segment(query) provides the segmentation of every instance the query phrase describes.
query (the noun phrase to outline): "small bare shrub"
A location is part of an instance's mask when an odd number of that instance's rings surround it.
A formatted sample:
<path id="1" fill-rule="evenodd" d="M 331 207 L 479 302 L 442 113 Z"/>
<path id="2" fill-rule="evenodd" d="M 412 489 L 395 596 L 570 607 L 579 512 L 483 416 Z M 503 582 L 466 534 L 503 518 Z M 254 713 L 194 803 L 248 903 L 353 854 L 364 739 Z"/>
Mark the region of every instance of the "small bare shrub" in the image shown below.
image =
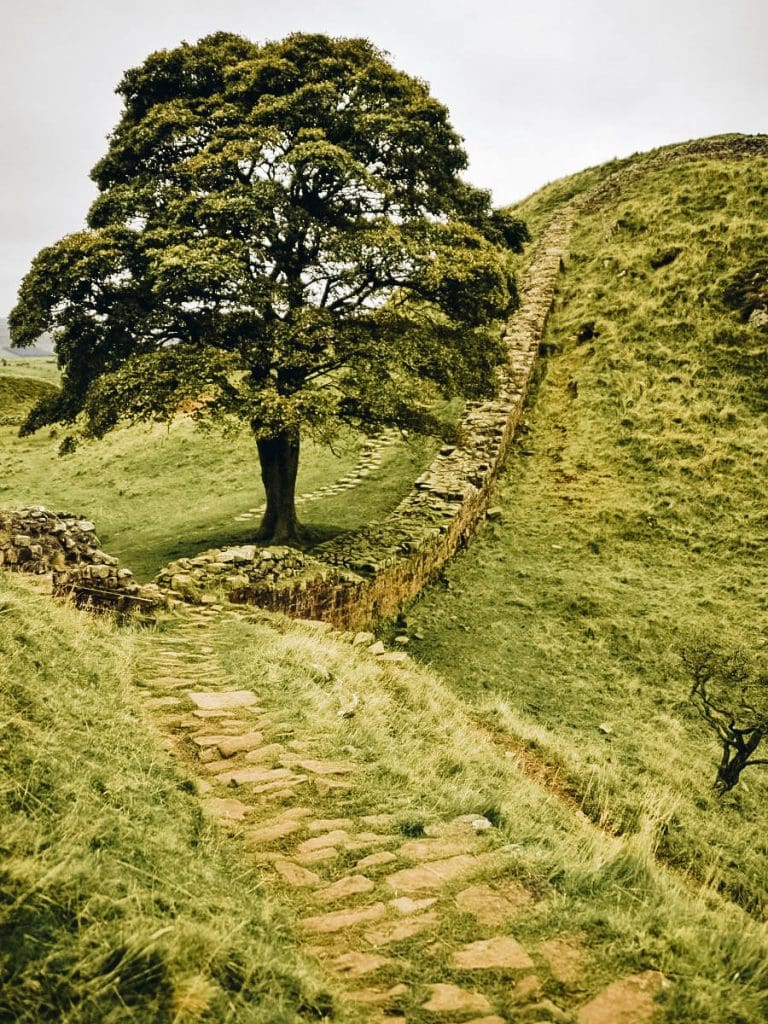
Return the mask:
<path id="1" fill-rule="evenodd" d="M 742 770 L 751 765 L 767 765 L 768 761 L 754 756 L 763 739 L 768 735 L 768 672 L 765 665 L 756 665 L 754 660 L 743 648 L 728 646 L 715 637 L 700 633 L 688 639 L 679 649 L 681 660 L 693 681 L 690 693 L 691 702 L 709 728 L 718 738 L 722 746 L 722 754 L 714 785 L 715 790 L 722 795 L 738 783 Z"/>

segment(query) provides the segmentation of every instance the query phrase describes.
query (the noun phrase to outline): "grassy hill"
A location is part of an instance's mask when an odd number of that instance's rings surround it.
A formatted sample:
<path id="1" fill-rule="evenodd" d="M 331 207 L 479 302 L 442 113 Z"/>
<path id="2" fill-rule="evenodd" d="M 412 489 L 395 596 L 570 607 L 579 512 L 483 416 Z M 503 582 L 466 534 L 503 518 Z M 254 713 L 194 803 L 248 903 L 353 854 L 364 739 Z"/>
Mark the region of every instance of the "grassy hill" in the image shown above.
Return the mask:
<path id="1" fill-rule="evenodd" d="M 27 409 L 49 393 L 53 392 L 55 385 L 37 378 L 15 375 L 7 375 L 3 373 L 4 368 L 0 366 L 0 425 L 7 426 L 19 426 Z"/>
<path id="2" fill-rule="evenodd" d="M 545 344 L 549 352 L 523 435 L 500 494 L 505 520 L 456 561 L 409 615 L 418 654 L 445 675 L 476 714 L 581 801 L 592 817 L 622 835 L 654 825 L 660 858 L 703 880 L 708 880 L 760 918 L 768 913 L 768 853 L 764 826 L 768 805 L 768 770 L 750 767 L 733 793 L 719 800 L 711 790 L 720 748 L 688 703 L 689 681 L 675 649 L 688 634 L 704 629 L 766 657 L 766 488 L 768 335 L 751 314 L 766 298 L 768 163 L 767 151 L 728 155 L 727 141 L 712 140 L 627 161 L 631 173 L 576 217 L 569 263 Z M 617 169 L 613 165 L 556 183 L 521 205 L 519 212 L 535 222 Z"/>
<path id="3" fill-rule="evenodd" d="M 493 893 L 494 907 L 514 916 L 509 928 L 536 974 L 537 1005 L 563 1021 L 626 976 L 667 978 L 659 994 L 659 1020 L 677 1024 L 758 1024 L 768 1004 L 765 930 L 711 892 L 654 863 L 654 829 L 619 839 L 592 825 L 523 772 L 493 731 L 479 726 L 443 679 L 413 663 L 385 662 L 328 630 L 257 613 L 252 619 L 212 614 L 138 633 L 87 620 L 0 576 L 0 646 L 15 653 L 0 663 L 4 756 L 0 788 L 3 891 L 0 1020 L 30 1024 L 50 1020 L 79 1024 L 152 1020 L 158 1024 L 388 1020 L 364 1012 L 371 992 L 390 993 L 414 1024 L 436 1020 L 424 1005 L 436 982 L 475 991 L 506 1019 L 516 1020 L 525 992 L 520 971 L 469 972 L 454 963 L 457 948 L 495 934 L 492 921 L 481 926 L 454 894 Z M 206 686 L 253 693 L 266 755 L 283 744 L 309 764 L 343 766 L 343 781 L 275 796 L 216 780 L 195 743 L 213 730 L 230 734 L 235 721 L 189 719 L 188 689 Z M 470 889 L 460 883 L 426 900 L 428 911 L 408 930 L 398 918 L 385 926 L 402 930 L 383 951 L 360 929 L 306 934 L 329 904 L 323 894 L 360 877 L 361 857 L 383 848 L 394 849 L 363 869 L 370 888 L 351 889 L 354 913 L 381 918 L 392 860 L 417 857 L 432 843 L 445 855 L 474 843 L 480 856 Z M 242 807 L 250 824 L 219 827 L 201 814 L 196 792 L 210 802 Z M 318 883 L 289 885 L 274 870 L 305 849 L 302 871 Z M 376 979 L 332 976 L 357 956 L 375 960 Z M 449 823 L 484 815 L 485 830 L 463 841 Z M 166 676 L 182 651 L 185 685 Z M 240 755 L 225 762 L 230 770 L 252 766 Z M 399 913 L 423 912 L 419 899 Z M 342 852 L 321 847 L 343 841 Z M 356 709 L 339 716 L 352 697 Z"/>
<path id="4" fill-rule="evenodd" d="M 60 608 L 0 574 L 0 1023 L 62 1020 L 70 1024 L 339 1021 L 547 1020 L 570 1024 L 619 1019 L 667 1024 L 760 1024 L 768 1018 L 767 770 L 752 767 L 734 792 L 719 800 L 711 790 L 719 750 L 686 699 L 690 683 L 674 650 L 680 639 L 703 625 L 760 653 L 765 647 L 765 377 L 768 337 L 752 314 L 759 306 L 768 217 L 768 157 L 730 138 L 659 151 L 553 182 L 519 208 L 535 229 L 586 188 L 600 190 L 579 214 L 535 396 L 497 500 L 504 511 L 407 614 L 408 657 L 378 658 L 350 636 L 261 612 L 197 613 L 135 631 Z M 253 523 L 233 518 L 259 501 L 249 440 L 200 436 L 183 418 L 169 431 L 131 429 L 59 459 L 60 435 L 17 440 L 15 420 L 46 383 L 1 371 L 0 503 L 48 502 L 93 515 L 108 547 L 145 572 L 172 555 L 247 535 Z M 378 479 L 310 503 L 305 517 L 320 530 L 372 516 L 408 486 L 428 452 L 400 445 Z M 357 456 L 353 440 L 340 457 L 309 453 L 302 490 L 347 471 Z M 475 872 L 402 898 L 398 880 L 437 870 Z M 517 968 L 467 966 L 499 938 L 510 940 Z M 465 1013 L 435 1010 L 449 985 L 473 996 Z M 333 931 L 328 920 L 341 905 L 359 917 Z M 234 692 L 246 710 L 216 711 L 216 700 Z M 200 804 L 230 811 L 236 818 L 217 826 Z M 639 987 L 652 976 L 656 1001 Z"/>

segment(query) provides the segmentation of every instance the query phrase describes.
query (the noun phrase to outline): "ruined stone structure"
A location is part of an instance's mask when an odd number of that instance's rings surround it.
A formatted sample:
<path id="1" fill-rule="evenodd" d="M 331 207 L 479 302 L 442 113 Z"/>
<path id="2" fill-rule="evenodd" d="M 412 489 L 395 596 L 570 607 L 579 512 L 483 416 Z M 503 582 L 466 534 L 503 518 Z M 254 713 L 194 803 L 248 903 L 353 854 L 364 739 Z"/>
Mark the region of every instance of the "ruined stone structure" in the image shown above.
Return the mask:
<path id="1" fill-rule="evenodd" d="M 155 586 L 143 587 L 136 583 L 130 570 L 119 567 L 118 559 L 102 551 L 92 522 L 71 513 L 51 511 L 41 506 L 31 506 L 18 511 L 0 512 L 0 567 L 13 571 L 41 575 L 51 574 L 53 594 L 60 595 L 72 594 L 77 603 L 88 603 L 118 607 L 154 606 L 161 600 L 159 592 Z"/>

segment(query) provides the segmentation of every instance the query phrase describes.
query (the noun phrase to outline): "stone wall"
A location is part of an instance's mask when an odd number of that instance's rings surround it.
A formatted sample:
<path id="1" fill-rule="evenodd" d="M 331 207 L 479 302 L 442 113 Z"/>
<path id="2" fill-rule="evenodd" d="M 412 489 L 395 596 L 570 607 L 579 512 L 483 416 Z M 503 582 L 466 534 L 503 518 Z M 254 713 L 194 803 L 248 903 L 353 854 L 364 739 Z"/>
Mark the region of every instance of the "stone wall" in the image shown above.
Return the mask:
<path id="1" fill-rule="evenodd" d="M 204 552 L 199 557 L 174 561 L 156 578 L 160 587 L 179 599 L 212 603 L 222 599 L 281 611 L 295 617 L 325 620 L 341 628 L 357 629 L 394 614 L 407 601 L 411 600 L 469 538 L 484 518 L 494 484 L 519 422 L 551 307 L 574 213 L 569 207 L 554 219 L 537 242 L 521 291 L 521 306 L 506 329 L 509 358 L 498 394 L 492 401 L 468 404 L 461 428 L 461 443 L 443 447 L 429 468 L 416 481 L 413 489 L 384 520 L 320 545 L 309 555 L 289 549 L 248 546 Z"/>
<path id="2" fill-rule="evenodd" d="M 120 567 L 117 559 L 102 550 L 92 522 L 71 513 L 51 511 L 42 506 L 30 506 L 17 511 L 0 511 L 0 568 L 26 573 L 51 576 L 53 593 L 57 595 L 72 594 L 77 602 L 121 607 L 138 605 L 153 606 L 161 601 L 160 591 L 154 586 L 142 587 L 134 581 L 132 571 Z"/>

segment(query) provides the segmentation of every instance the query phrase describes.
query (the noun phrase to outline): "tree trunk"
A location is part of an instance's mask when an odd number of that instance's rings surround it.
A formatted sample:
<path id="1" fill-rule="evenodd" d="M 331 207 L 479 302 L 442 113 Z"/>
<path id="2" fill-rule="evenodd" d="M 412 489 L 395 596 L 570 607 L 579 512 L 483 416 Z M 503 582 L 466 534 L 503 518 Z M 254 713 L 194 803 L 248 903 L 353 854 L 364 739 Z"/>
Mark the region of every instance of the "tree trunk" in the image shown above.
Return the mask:
<path id="1" fill-rule="evenodd" d="M 295 491 L 300 449 L 299 438 L 283 433 L 273 438 L 257 439 L 257 445 L 261 467 L 261 476 L 266 494 L 267 506 L 255 540 L 270 544 L 295 544 L 301 540 L 301 531 L 295 510 Z"/>
<path id="2" fill-rule="evenodd" d="M 723 754 L 714 785 L 714 789 L 720 795 L 730 791 L 738 784 L 742 771 L 751 764 L 762 763 L 758 761 L 751 761 L 750 758 L 759 745 L 765 734 L 761 729 L 755 729 L 745 742 L 743 733 L 737 737 L 736 744 L 724 742 L 723 749 Z M 738 744 L 736 751 L 733 747 Z"/>
<path id="3" fill-rule="evenodd" d="M 721 766 L 718 770 L 717 777 L 714 786 L 715 791 L 721 796 L 735 787 L 739 780 L 741 772 L 745 766 L 734 760 L 726 766 Z"/>

